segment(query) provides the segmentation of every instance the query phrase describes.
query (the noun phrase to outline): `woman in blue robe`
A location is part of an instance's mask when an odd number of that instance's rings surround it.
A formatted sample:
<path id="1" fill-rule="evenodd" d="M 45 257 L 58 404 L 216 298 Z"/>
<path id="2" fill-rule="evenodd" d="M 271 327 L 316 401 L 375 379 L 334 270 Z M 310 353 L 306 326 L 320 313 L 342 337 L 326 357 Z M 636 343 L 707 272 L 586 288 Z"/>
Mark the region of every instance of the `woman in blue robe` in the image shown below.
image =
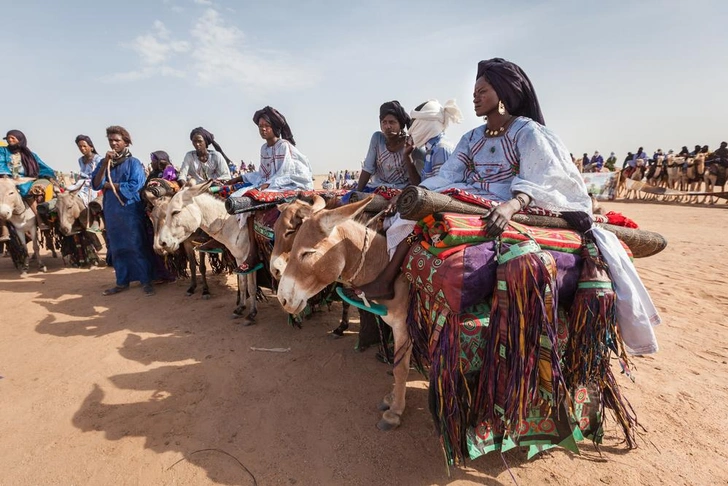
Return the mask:
<path id="1" fill-rule="evenodd" d="M 55 179 L 55 173 L 39 156 L 28 148 L 26 136 L 19 130 L 9 130 L 4 138 L 7 142 L 7 147 L 0 147 L 0 177 L 7 177 L 15 179 L 18 192 L 26 201 L 33 212 L 37 217 L 37 199 L 29 192 L 36 180 L 40 178 Z M 8 241 L 10 237 L 5 221 L 0 221 L 0 242 Z"/>
<path id="2" fill-rule="evenodd" d="M 92 173 L 92 186 L 94 190 L 104 190 L 103 206 L 111 256 L 116 275 L 116 286 L 104 291 L 103 295 L 113 295 L 128 289 L 131 282 L 138 281 L 142 284 L 144 293 L 148 296 L 154 295 L 153 282 L 153 257 L 152 246 L 145 229 L 145 218 L 144 205 L 140 197 L 140 192 L 145 182 L 146 176 L 142 163 L 130 153 L 128 146 L 132 144 L 131 138 L 127 130 L 119 126 L 110 126 L 106 131 L 111 149 Z M 106 178 L 110 169 L 111 179 Z"/>

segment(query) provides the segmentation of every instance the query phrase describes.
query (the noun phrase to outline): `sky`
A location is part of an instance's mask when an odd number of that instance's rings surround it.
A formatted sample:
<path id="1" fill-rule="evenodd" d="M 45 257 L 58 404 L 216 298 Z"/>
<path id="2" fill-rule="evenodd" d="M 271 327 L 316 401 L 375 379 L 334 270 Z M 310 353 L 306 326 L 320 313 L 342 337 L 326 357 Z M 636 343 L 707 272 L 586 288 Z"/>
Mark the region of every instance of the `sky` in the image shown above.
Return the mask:
<path id="1" fill-rule="evenodd" d="M 478 61 L 498 56 L 518 63 L 533 81 L 547 125 L 559 136 L 574 155 L 616 152 L 620 158 L 642 145 L 649 152 L 706 144 L 713 148 L 728 137 L 728 65 L 725 61 L 728 50 L 728 1 L 658 1 L 453 1 L 311 0 L 264 2 L 221 0 L 66 0 L 62 2 L 0 0 L 0 43 L 5 61 L 0 86 L 3 95 L 0 132 L 18 128 L 26 134 L 31 149 L 56 170 L 76 170 L 79 154 L 73 140 L 78 134 L 90 135 L 100 153 L 106 152 L 105 127 L 122 124 L 132 134 L 132 153 L 146 164 L 152 151 L 165 149 L 178 167 L 190 147 L 189 132 L 198 125 L 210 130 L 231 160 L 258 163 L 262 141 L 252 121 L 253 112 L 269 104 L 287 117 L 299 149 L 308 156 L 315 174 L 344 168 L 358 169 L 366 153 L 372 133 L 379 129 L 378 112 L 382 102 L 398 99 L 408 111 L 428 99 L 456 99 L 465 116 L 462 124 L 450 126 L 446 135 L 453 141 L 484 122 L 473 114 L 472 93 Z"/>

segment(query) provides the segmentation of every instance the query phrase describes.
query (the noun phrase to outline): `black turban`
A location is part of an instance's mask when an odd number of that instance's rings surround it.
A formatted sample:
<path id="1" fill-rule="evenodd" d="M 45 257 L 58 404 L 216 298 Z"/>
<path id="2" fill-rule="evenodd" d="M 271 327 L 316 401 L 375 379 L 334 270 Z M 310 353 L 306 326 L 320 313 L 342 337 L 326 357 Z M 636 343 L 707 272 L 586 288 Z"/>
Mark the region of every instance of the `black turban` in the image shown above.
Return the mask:
<path id="1" fill-rule="evenodd" d="M 23 166 L 26 177 L 37 177 L 39 173 L 39 167 L 34 155 L 27 146 L 27 140 L 24 134 L 19 130 L 11 130 L 7 132 L 5 139 L 11 136 L 15 137 L 19 142 L 16 144 L 8 144 L 8 149 L 11 153 L 15 154 L 19 152 L 21 155 L 21 162 Z"/>
<path id="2" fill-rule="evenodd" d="M 253 119 L 254 123 L 258 125 L 261 118 L 267 121 L 270 125 L 276 137 L 282 138 L 295 146 L 295 141 L 293 137 L 291 129 L 283 115 L 275 109 L 269 106 L 267 106 L 262 109 L 255 112 Z"/>
<path id="3" fill-rule="evenodd" d="M 75 142 L 77 146 L 81 141 L 85 141 L 92 149 L 92 153 L 97 154 L 98 154 L 92 141 L 89 136 L 85 135 L 79 135 L 75 138 Z"/>
<path id="4" fill-rule="evenodd" d="M 523 70 L 515 64 L 499 57 L 479 62 L 476 79 L 484 77 L 493 88 L 509 113 L 515 116 L 525 116 L 545 126 L 545 124 L 539 103 L 533 85 Z"/>
<path id="5" fill-rule="evenodd" d="M 214 134 L 201 127 L 197 127 L 191 131 L 190 136 L 190 140 L 194 140 L 193 139 L 195 135 L 200 135 L 203 139 L 206 145 L 207 146 L 212 145 L 223 157 L 229 164 L 231 161 L 223 151 L 220 146 L 215 140 Z"/>
<path id="6" fill-rule="evenodd" d="M 386 115 L 393 115 L 398 120 L 402 129 L 409 128 L 412 122 L 410 117 L 398 101 L 395 100 L 386 102 L 380 106 L 380 113 L 379 118 L 381 122 Z"/>

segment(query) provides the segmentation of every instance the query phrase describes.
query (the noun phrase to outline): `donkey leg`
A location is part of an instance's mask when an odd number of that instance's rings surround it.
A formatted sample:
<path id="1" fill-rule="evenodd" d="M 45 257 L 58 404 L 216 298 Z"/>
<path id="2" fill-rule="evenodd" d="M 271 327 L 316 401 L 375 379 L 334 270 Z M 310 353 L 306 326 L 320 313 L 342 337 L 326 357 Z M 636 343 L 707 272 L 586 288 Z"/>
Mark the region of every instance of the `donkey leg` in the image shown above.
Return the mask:
<path id="1" fill-rule="evenodd" d="M 246 307 L 247 293 L 246 279 L 242 276 L 238 274 L 236 275 L 237 289 L 237 298 L 236 307 L 232 315 L 232 319 L 237 319 L 243 316 L 243 313 Z"/>
<path id="2" fill-rule="evenodd" d="M 388 408 L 383 414 L 381 420 L 377 423 L 377 428 L 384 431 L 392 430 L 398 427 L 401 422 L 401 416 L 405 409 L 406 399 L 406 385 L 410 367 L 410 361 L 412 348 L 410 340 L 407 332 L 405 319 L 401 319 L 392 326 L 394 336 L 395 350 L 395 366 L 393 372 L 395 381 L 392 394 L 384 397 L 382 404 L 380 404 L 380 410 L 387 406 Z"/>
<path id="3" fill-rule="evenodd" d="M 36 258 L 38 269 L 39 271 L 44 273 L 48 270 L 42 262 L 40 252 L 40 244 L 39 240 L 40 236 L 40 231 L 35 227 L 30 230 L 30 234 L 32 243 L 34 260 Z"/>
<path id="4" fill-rule="evenodd" d="M 211 296 L 209 289 L 207 280 L 206 275 L 206 256 L 203 252 L 200 255 L 199 267 L 200 275 L 202 282 L 202 300 L 209 300 Z"/>
<path id="5" fill-rule="evenodd" d="M 194 251 L 190 245 L 185 244 L 185 251 L 187 255 L 188 263 L 188 267 L 190 271 L 190 275 L 191 283 L 189 287 L 186 292 L 186 296 L 192 296 L 195 292 L 197 285 L 197 263 L 196 256 Z M 201 261 L 204 257 L 203 254 L 200 254 Z"/>
<path id="6" fill-rule="evenodd" d="M 242 323 L 244 326 L 248 326 L 256 324 L 255 318 L 257 315 L 257 283 L 256 272 L 253 272 L 244 276 L 244 280 L 246 281 L 247 299 L 249 300 L 248 305 L 248 314 L 244 319 Z"/>

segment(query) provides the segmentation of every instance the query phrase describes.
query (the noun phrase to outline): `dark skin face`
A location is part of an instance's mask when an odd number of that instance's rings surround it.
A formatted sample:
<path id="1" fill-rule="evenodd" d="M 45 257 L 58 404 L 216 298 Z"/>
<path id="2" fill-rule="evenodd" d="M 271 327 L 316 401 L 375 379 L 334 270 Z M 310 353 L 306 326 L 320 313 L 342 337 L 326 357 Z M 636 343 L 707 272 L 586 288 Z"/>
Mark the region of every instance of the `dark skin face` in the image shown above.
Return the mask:
<path id="1" fill-rule="evenodd" d="M 192 144 L 196 151 L 198 156 L 201 156 L 207 154 L 207 145 L 204 139 L 201 135 L 197 134 L 192 137 Z"/>
<path id="2" fill-rule="evenodd" d="M 8 145 L 16 145 L 20 142 L 18 140 L 15 136 L 11 135 L 8 135 L 6 139 Z"/>
<path id="3" fill-rule="evenodd" d="M 473 99 L 474 107 L 476 115 L 480 117 L 486 117 L 490 118 L 493 114 L 498 114 L 497 110 L 498 106 L 499 98 L 496 92 L 483 76 L 476 80 L 474 88 Z"/>
<path id="4" fill-rule="evenodd" d="M 93 147 L 89 145 L 86 141 L 82 140 L 77 145 L 80 151 L 85 158 L 90 159 L 93 157 Z"/>
<path id="5" fill-rule="evenodd" d="M 123 151 L 128 145 L 124 140 L 122 136 L 118 134 L 112 134 L 108 136 L 109 147 L 115 152 L 119 153 Z M 107 151 L 107 157 L 109 154 Z"/>
<path id="6" fill-rule="evenodd" d="M 477 78 L 474 88 L 473 99 L 475 112 L 477 116 L 487 118 L 488 129 L 495 130 L 506 125 L 513 117 L 508 113 L 501 115 L 498 111 L 498 107 L 500 99 L 497 93 L 484 77 Z"/>
<path id="7" fill-rule="evenodd" d="M 398 120 L 394 115 L 388 114 L 380 122 L 380 128 L 388 142 L 395 141 L 399 139 L 402 131 L 402 128 Z"/>
<path id="8" fill-rule="evenodd" d="M 267 143 L 267 145 L 271 146 L 275 144 L 278 140 L 278 138 L 275 134 L 269 122 L 263 118 L 260 118 L 258 124 L 259 131 L 260 135 Z"/>

